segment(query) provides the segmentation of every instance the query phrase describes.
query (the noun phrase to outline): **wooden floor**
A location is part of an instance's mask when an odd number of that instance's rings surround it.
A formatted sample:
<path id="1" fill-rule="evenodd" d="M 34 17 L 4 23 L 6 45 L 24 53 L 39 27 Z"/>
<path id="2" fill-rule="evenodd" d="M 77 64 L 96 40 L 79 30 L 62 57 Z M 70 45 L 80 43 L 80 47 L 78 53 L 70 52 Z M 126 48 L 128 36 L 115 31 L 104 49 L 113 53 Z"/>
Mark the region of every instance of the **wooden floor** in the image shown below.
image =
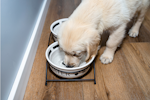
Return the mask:
<path id="1" fill-rule="evenodd" d="M 93 82 L 50 82 L 46 87 L 45 84 L 46 63 L 45 52 L 48 44 L 48 40 L 50 33 L 49 27 L 53 21 L 61 18 L 65 18 L 69 16 L 78 5 L 80 2 L 80 0 L 51 0 L 51 2 L 47 15 L 45 23 L 39 44 L 37 52 L 35 58 L 31 73 L 26 90 L 24 97 L 24 100 L 150 100 L 150 8 L 141 27 L 139 36 L 135 38 L 132 38 L 127 35 L 123 43 L 121 48 L 116 52 L 114 59 L 112 63 L 107 65 L 102 64 L 99 59 L 100 55 L 104 52 L 105 46 L 101 48 L 96 59 L 96 80 L 97 84 L 95 86 Z M 48 79 L 57 79 L 52 73 L 48 70 Z M 92 71 L 83 78 L 93 78 L 93 68 Z"/>

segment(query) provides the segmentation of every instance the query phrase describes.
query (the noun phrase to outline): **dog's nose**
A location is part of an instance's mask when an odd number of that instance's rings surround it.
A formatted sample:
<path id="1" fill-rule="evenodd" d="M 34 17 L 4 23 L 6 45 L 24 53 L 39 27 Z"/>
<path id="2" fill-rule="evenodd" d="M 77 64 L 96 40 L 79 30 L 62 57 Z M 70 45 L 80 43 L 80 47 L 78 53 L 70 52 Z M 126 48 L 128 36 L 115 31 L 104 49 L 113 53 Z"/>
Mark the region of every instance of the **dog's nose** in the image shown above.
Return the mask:
<path id="1" fill-rule="evenodd" d="M 65 66 L 68 68 L 73 68 L 75 66 Z"/>
<path id="2" fill-rule="evenodd" d="M 75 66 L 71 66 L 67 65 L 63 62 L 61 63 L 66 66 L 68 68 L 73 68 Z"/>

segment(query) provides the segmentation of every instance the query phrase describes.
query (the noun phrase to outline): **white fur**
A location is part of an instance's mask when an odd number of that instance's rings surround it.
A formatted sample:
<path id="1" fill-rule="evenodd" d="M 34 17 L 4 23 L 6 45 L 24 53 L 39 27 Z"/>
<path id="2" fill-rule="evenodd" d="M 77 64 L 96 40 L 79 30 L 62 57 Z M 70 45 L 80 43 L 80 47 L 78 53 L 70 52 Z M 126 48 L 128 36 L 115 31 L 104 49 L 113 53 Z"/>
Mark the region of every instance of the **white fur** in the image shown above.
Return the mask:
<path id="1" fill-rule="evenodd" d="M 97 53 L 98 47 L 99 41 L 100 43 L 100 38 L 104 30 L 111 30 L 111 33 L 108 40 L 106 45 L 106 49 L 100 58 L 101 62 L 105 64 L 111 63 L 113 59 L 114 55 L 115 50 L 116 51 L 117 47 L 121 42 L 124 37 L 126 25 L 138 10 L 140 14 L 136 24 L 132 27 L 129 33 L 130 37 L 134 37 L 138 36 L 138 32 L 142 22 L 144 18 L 144 15 L 148 6 L 149 6 L 149 1 L 147 0 L 82 0 L 82 2 L 81 3 L 69 18 L 69 20 L 63 23 L 59 32 L 58 37 L 59 44 L 62 49 L 67 53 L 65 56 L 65 63 L 71 65 L 70 63 L 74 62 L 73 63 L 72 65 L 76 66 L 80 65 L 80 60 L 79 58 L 72 55 L 74 53 L 79 52 L 77 51 L 83 52 L 82 55 L 87 55 L 86 61 L 87 60 L 92 56 L 95 56 Z"/>

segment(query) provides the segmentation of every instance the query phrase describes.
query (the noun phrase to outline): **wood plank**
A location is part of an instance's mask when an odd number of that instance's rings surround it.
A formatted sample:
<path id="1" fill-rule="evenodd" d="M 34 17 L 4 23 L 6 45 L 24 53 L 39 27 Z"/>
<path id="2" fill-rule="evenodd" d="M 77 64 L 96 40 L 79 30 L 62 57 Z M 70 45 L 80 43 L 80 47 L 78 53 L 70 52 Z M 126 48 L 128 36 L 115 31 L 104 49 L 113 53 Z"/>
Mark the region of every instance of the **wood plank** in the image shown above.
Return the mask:
<path id="1" fill-rule="evenodd" d="M 148 63 L 149 65 L 149 61 L 145 60 L 146 63 L 143 63 L 141 57 L 144 57 L 146 53 L 147 54 L 147 58 L 150 57 L 150 48 L 149 43 L 145 43 L 143 47 L 144 49 L 141 51 L 143 55 L 139 54 L 135 53 L 138 49 L 135 50 L 131 45 L 132 44 L 125 43 L 121 49 L 116 52 L 115 57 L 112 63 L 107 65 L 104 65 L 100 63 L 102 62 L 97 62 L 99 66 L 100 67 L 101 67 L 104 81 L 107 95 L 108 95 L 108 99 L 115 100 L 146 100 L 150 99 L 149 95 L 150 91 L 150 84 L 149 86 L 150 80 L 149 66 L 145 64 Z M 135 47 L 139 47 L 140 49 L 139 45 L 143 46 L 142 45 L 144 44 L 136 44 L 132 43 Z M 103 46 L 99 53 L 100 55 L 102 54 L 101 50 L 105 48 Z M 143 52 L 147 52 L 145 53 L 143 54 Z"/>
<path id="2" fill-rule="evenodd" d="M 123 56 L 121 52 L 119 50 L 115 55 L 115 57 L 112 63 L 107 65 L 101 64 L 101 61 L 100 63 L 99 61 L 100 64 L 99 64 L 102 70 L 101 72 L 102 72 L 105 85 L 106 91 L 108 98 L 108 99 L 113 100 L 132 100 L 129 94 L 127 93 L 130 91 L 134 91 L 131 89 L 132 90 L 128 90 L 128 86 L 126 89 L 125 85 L 126 85 L 128 81 L 130 81 L 131 78 L 130 77 L 127 73 L 128 73 L 128 69 L 127 71 L 126 66 L 129 66 L 128 63 L 125 62 L 122 56 Z M 103 53 L 98 53 L 101 54 Z"/>
<path id="3" fill-rule="evenodd" d="M 129 63 L 134 74 L 134 77 L 137 84 L 138 82 L 138 87 L 140 88 L 142 93 L 143 93 L 146 100 L 149 100 L 150 98 L 150 84 L 149 86 L 150 80 L 150 70 L 149 65 L 150 67 L 149 60 L 145 59 L 145 57 L 148 58 L 150 57 L 150 43 L 144 44 L 145 43 L 137 44 L 133 44 L 133 42 L 130 46 L 124 45 L 126 46 L 123 50 L 123 51 L 126 55 L 130 55 L 128 56 L 126 56 Z"/>
<path id="4" fill-rule="evenodd" d="M 98 67 L 97 64 L 99 63 L 95 63 L 96 65 L 95 64 L 96 70 L 96 83 L 95 85 L 93 81 L 89 82 L 83 82 L 83 90 L 84 100 L 107 100 L 107 98 L 106 94 L 103 80 L 102 75 L 99 71 L 102 70 L 96 67 Z M 93 68 L 90 72 L 91 73 L 89 73 L 82 79 L 93 79 L 94 77 L 94 70 Z"/>

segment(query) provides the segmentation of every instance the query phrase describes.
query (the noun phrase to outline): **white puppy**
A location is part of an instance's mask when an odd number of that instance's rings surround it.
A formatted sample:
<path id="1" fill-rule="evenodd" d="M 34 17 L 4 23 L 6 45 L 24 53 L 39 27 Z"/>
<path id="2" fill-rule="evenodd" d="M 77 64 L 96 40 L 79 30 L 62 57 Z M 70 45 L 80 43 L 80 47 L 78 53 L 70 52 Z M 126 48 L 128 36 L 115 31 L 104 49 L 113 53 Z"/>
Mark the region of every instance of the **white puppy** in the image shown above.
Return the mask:
<path id="1" fill-rule="evenodd" d="M 103 64 L 107 64 L 112 62 L 114 55 L 118 45 L 122 42 L 123 38 L 124 38 L 126 25 L 135 14 L 137 12 L 139 12 L 139 16 L 136 23 L 135 24 L 131 29 L 129 32 L 129 36 L 134 37 L 138 36 L 139 32 L 139 29 L 144 18 L 144 16 L 149 5 L 149 0 L 82 0 L 81 4 L 79 5 L 69 18 L 70 19 L 62 24 L 58 34 L 58 40 L 60 47 L 65 53 L 65 55 L 64 62 L 67 67 L 77 67 L 81 63 L 81 59 L 85 56 L 86 56 L 85 62 L 86 61 L 92 57 L 97 55 L 98 47 L 100 42 L 101 34 L 102 36 L 104 30 L 109 30 L 111 33 L 108 40 L 106 44 L 106 48 L 104 52 L 101 56 L 100 59 Z"/>

